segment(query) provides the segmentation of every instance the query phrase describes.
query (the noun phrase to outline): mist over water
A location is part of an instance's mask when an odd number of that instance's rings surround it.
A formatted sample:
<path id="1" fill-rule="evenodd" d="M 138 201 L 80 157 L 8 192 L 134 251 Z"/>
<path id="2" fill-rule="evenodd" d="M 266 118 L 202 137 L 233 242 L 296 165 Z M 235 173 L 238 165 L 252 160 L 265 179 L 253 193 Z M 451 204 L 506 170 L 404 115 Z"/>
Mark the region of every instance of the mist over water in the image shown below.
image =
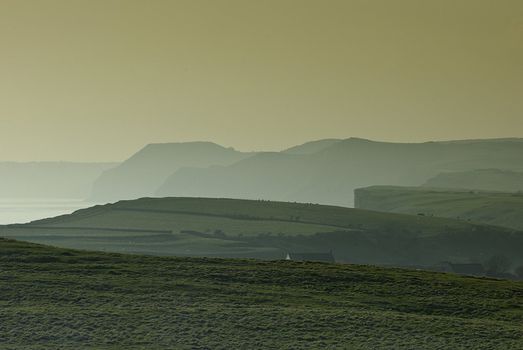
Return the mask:
<path id="1" fill-rule="evenodd" d="M 96 203 L 89 202 L 79 199 L 71 199 L 39 198 L 0 198 L 0 224 L 4 224 L 25 223 L 36 220 L 71 213 L 77 210 L 95 205 Z"/>

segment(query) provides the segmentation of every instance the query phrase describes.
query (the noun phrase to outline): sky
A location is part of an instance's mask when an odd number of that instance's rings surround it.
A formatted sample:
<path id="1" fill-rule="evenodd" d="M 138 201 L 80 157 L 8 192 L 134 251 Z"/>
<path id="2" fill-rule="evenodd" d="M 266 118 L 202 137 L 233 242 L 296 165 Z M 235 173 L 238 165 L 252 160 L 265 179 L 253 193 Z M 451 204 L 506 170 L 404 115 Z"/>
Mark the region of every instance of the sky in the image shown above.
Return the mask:
<path id="1" fill-rule="evenodd" d="M 121 161 L 148 143 L 206 140 L 243 150 L 278 150 L 314 139 L 360 137 L 378 140 L 406 142 L 474 138 L 523 137 L 523 1 L 519 0 L 198 0 L 0 0 L 0 161 L 66 160 L 81 161 Z"/>

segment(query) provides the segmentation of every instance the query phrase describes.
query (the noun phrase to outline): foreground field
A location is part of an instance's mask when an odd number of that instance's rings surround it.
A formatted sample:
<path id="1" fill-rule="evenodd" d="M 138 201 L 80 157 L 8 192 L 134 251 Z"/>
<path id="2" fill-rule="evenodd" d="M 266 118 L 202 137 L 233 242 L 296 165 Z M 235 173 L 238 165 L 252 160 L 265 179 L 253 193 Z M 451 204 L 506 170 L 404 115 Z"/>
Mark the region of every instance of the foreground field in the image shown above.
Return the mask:
<path id="1" fill-rule="evenodd" d="M 523 233 L 504 228 L 474 224 L 459 220 L 386 213 L 340 207 L 298 203 L 225 199 L 195 198 L 144 198 L 80 210 L 72 214 L 38 221 L 29 224 L 0 227 L 0 236 L 61 247 L 116 252 L 161 255 L 279 259 L 283 258 L 287 252 L 326 252 L 332 250 L 337 261 L 365 264 L 374 264 L 400 266 L 430 267 L 443 261 L 464 262 L 482 262 L 497 254 L 505 254 L 516 266 L 522 262 Z"/>
<path id="2" fill-rule="evenodd" d="M 319 349 L 523 349 L 523 282 L 470 278 L 438 273 L 348 265 L 193 258 L 167 258 L 74 251 L 0 239 L 0 349 Z"/>

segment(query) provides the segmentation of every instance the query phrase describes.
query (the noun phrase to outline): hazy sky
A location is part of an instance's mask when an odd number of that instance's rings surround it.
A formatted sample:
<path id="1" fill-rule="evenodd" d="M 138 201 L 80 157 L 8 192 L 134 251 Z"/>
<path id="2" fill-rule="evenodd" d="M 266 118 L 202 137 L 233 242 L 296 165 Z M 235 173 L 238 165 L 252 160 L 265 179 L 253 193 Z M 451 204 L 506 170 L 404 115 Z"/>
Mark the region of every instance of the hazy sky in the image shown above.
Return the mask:
<path id="1" fill-rule="evenodd" d="M 168 1 L 154 0 L 0 0 L 0 160 L 122 160 L 147 143 L 195 140 L 209 140 L 243 150 L 276 150 L 312 139 L 355 136 L 382 140 L 401 141 L 516 136 L 523 137 L 523 0 L 315 0 Z"/>

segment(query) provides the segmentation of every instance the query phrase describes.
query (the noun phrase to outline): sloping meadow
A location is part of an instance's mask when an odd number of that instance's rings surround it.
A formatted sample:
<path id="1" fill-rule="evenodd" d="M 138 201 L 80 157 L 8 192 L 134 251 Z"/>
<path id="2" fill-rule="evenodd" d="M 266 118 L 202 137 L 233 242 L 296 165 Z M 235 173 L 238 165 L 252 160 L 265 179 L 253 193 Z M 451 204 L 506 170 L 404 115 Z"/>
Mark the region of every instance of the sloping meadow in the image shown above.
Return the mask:
<path id="1" fill-rule="evenodd" d="M 523 249 L 523 234 L 506 228 L 473 224 L 458 220 L 376 212 L 366 210 L 309 204 L 225 199 L 190 198 L 145 198 L 81 210 L 73 214 L 39 221 L 29 224 L 0 227 L 0 235 L 18 239 L 64 247 L 97 250 L 164 255 L 282 259 L 288 251 L 301 252 L 326 252 L 332 250 L 337 261 L 370 264 L 381 264 L 401 266 L 432 266 L 442 261 L 481 262 L 496 254 L 503 254 L 517 263 Z"/>
<path id="2" fill-rule="evenodd" d="M 439 273 L 378 268 L 365 266 L 291 262 L 189 258 L 168 258 L 100 253 L 53 248 L 14 241 L 0 240 L 0 348 L 19 349 L 79 349 L 83 348 L 128 349 L 165 348 L 188 349 L 202 348 L 223 349 L 294 349 L 298 348 L 361 349 L 419 348 L 428 349 L 518 349 L 523 348 L 523 284 L 519 282 L 461 277 Z"/>

